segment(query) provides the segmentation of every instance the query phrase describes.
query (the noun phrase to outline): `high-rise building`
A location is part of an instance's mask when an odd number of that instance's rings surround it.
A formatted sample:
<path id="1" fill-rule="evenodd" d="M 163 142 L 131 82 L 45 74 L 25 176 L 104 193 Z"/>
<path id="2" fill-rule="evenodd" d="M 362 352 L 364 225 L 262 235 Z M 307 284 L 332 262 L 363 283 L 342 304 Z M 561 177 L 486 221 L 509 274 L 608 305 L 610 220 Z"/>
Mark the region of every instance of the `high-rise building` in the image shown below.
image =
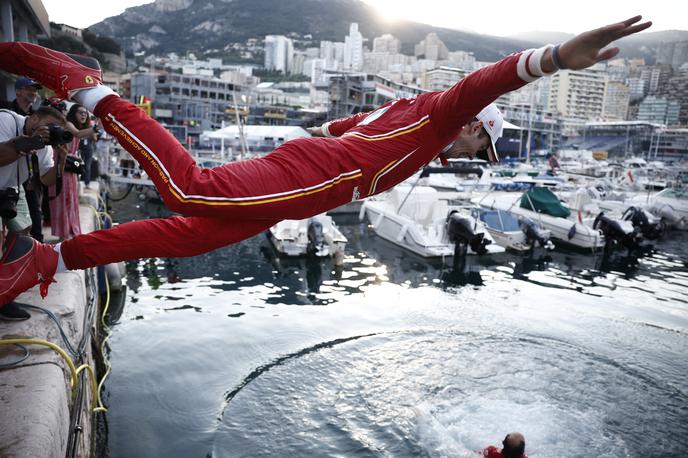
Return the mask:
<path id="1" fill-rule="evenodd" d="M 602 116 L 604 98 L 607 76 L 600 64 L 583 70 L 563 70 L 556 73 L 552 76 L 547 110 L 560 113 L 564 119 L 563 127 L 565 135 L 573 135 L 578 132 L 585 122 L 599 120 Z"/>
<path id="2" fill-rule="evenodd" d="M 432 91 L 441 91 L 449 88 L 469 74 L 469 71 L 462 69 L 442 66 L 442 67 L 437 68 L 424 72 L 420 82 L 421 88 Z"/>
<path id="3" fill-rule="evenodd" d="M 548 107 L 549 95 L 551 83 L 551 78 L 541 78 L 516 90 L 503 95 L 498 100 L 498 104 L 520 106 L 526 106 L 530 107 L 532 105 L 535 110 L 547 111 Z"/>
<path id="4" fill-rule="evenodd" d="M 290 70 L 290 73 L 297 74 L 304 74 L 304 65 L 305 61 L 309 58 L 306 52 L 302 51 L 295 51 Z"/>
<path id="5" fill-rule="evenodd" d="M 684 71 L 676 74 L 669 79 L 663 92 L 663 96 L 670 100 L 676 101 L 680 105 L 679 120 L 680 125 L 688 125 L 688 71 Z"/>
<path id="6" fill-rule="evenodd" d="M 319 58 L 327 60 L 335 60 L 335 47 L 333 42 L 324 40 L 320 42 L 320 51 Z"/>
<path id="7" fill-rule="evenodd" d="M 363 67 L 363 36 L 358 30 L 358 24 L 353 22 L 350 26 L 349 35 L 345 37 L 344 48 L 344 70 L 360 71 Z"/>
<path id="8" fill-rule="evenodd" d="M 345 43 L 343 42 L 335 42 L 334 44 L 333 42 L 334 50 L 334 58 L 338 65 L 339 66 L 343 67 L 344 63 L 344 58 L 346 47 Z"/>
<path id="9" fill-rule="evenodd" d="M 661 91 L 666 83 L 673 73 L 671 65 L 665 64 L 659 64 L 651 66 L 645 66 L 640 69 L 640 78 L 644 81 L 644 85 L 646 89 L 646 94 L 655 94 Z"/>
<path id="10" fill-rule="evenodd" d="M 630 75 L 630 66 L 627 64 L 625 59 L 615 59 L 607 62 L 606 71 L 609 77 L 609 81 L 615 81 L 626 82 Z"/>
<path id="11" fill-rule="evenodd" d="M 630 88 L 622 82 L 618 81 L 608 81 L 606 86 L 603 105 L 602 118 L 606 121 L 619 121 L 627 119 L 627 114 L 630 101 Z"/>
<path id="12" fill-rule="evenodd" d="M 476 60 L 472 53 L 464 51 L 455 51 L 448 53 L 448 60 L 452 63 L 454 67 L 470 71 L 476 70 Z"/>
<path id="13" fill-rule="evenodd" d="M 364 52 L 364 62 L 363 71 L 367 73 L 377 74 L 378 73 L 388 71 L 393 66 L 400 65 L 404 66 L 413 58 L 402 54 L 392 54 L 384 52 Z"/>
<path id="14" fill-rule="evenodd" d="M 390 34 L 385 34 L 381 36 L 374 38 L 373 43 L 373 52 L 387 53 L 394 54 L 399 54 L 401 51 L 401 41 Z"/>
<path id="15" fill-rule="evenodd" d="M 429 33 L 426 38 L 416 45 L 414 55 L 419 58 L 435 61 L 448 59 L 449 55 L 449 51 L 443 42 L 439 38 L 436 33 Z"/>
<path id="16" fill-rule="evenodd" d="M 266 69 L 280 71 L 286 74 L 292 72 L 292 64 L 294 53 L 293 43 L 290 39 L 282 35 L 267 35 L 265 38 L 265 63 L 264 65 Z"/>
<path id="17" fill-rule="evenodd" d="M 680 106 L 677 101 L 653 96 L 648 96 L 639 104 L 638 120 L 667 125 L 678 125 Z"/>
<path id="18" fill-rule="evenodd" d="M 187 136 L 198 136 L 202 131 L 219 128 L 223 120 L 230 119 L 227 110 L 235 108 L 241 103 L 242 96 L 248 96 L 249 88 L 228 82 L 212 76 L 196 75 L 186 75 L 173 72 L 160 72 L 158 73 L 136 73 L 131 75 L 131 97 L 135 100 L 142 96 L 151 99 L 154 107 L 153 114 L 158 121 L 166 123 L 170 131 L 181 141 L 185 141 Z"/>
<path id="19" fill-rule="evenodd" d="M 639 77 L 631 77 L 626 80 L 626 83 L 629 88 L 631 101 L 637 101 L 643 99 L 647 92 L 647 88 L 646 84 L 647 82 Z"/>

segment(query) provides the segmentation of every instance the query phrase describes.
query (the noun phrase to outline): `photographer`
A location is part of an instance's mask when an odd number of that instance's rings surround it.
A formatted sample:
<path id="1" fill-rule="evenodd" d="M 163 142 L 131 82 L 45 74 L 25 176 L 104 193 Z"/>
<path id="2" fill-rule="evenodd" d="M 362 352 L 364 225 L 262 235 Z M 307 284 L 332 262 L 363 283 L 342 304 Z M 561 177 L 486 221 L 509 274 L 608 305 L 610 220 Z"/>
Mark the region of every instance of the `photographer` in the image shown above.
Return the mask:
<path id="1" fill-rule="evenodd" d="M 43 87 L 32 79 L 25 77 L 20 77 L 15 82 L 15 91 L 16 97 L 12 102 L 2 106 L 23 116 L 31 115 L 34 111 L 34 106 L 39 98 L 38 91 Z M 40 241 L 43 241 L 42 228 L 42 215 L 41 206 L 43 194 L 43 189 L 37 176 L 33 176 L 23 183 L 24 194 L 29 210 L 32 224 L 31 231 L 31 236 Z"/>
<path id="2" fill-rule="evenodd" d="M 32 114 L 25 117 L 9 111 L 0 111 L 0 214 L 3 224 L 2 235 L 7 230 L 8 235 L 28 232 L 31 226 L 31 222 L 22 185 L 29 177 L 29 169 L 37 164 L 40 181 L 45 185 L 54 184 L 63 171 L 67 150 L 63 143 L 71 141 L 72 137 L 71 133 L 64 131 L 65 119 L 60 112 L 50 107 L 41 107 Z M 7 305 L 0 308 L 3 319 L 25 319 L 29 316 L 21 309 Z M 50 144 L 54 145 L 58 160 L 56 165 L 53 160 L 53 151 Z M 37 160 L 25 160 L 33 155 Z M 3 252 L 5 248 L 4 237 L 2 239 Z"/>

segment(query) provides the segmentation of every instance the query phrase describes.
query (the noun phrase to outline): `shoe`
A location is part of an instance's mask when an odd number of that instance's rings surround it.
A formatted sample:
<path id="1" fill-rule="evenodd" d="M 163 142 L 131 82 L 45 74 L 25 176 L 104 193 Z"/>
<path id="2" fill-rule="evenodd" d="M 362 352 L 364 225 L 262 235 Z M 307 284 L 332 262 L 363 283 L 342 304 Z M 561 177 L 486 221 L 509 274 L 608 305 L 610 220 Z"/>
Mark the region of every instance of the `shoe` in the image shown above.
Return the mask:
<path id="1" fill-rule="evenodd" d="M 32 317 L 26 310 L 15 303 L 11 302 L 0 307 L 0 321 L 22 321 L 27 320 Z"/>
<path id="2" fill-rule="evenodd" d="M 29 237 L 21 235 L 14 236 L 10 235 L 7 240 L 7 250 L 0 263 L 0 304 L 8 304 L 15 299 L 18 295 L 39 284 L 41 297 L 46 298 L 50 283 L 54 282 L 53 278 L 56 273 L 59 255 L 51 245 L 41 243 Z"/>
<path id="3" fill-rule="evenodd" d="M 37 81 L 54 91 L 57 97 L 69 100 L 78 90 L 95 87 L 101 83 L 102 79 L 101 67 L 97 59 L 91 57 L 65 53 L 49 49 L 35 44 L 23 42 L 1 42 L 0 47 L 0 69 L 19 75 L 27 76 Z"/>

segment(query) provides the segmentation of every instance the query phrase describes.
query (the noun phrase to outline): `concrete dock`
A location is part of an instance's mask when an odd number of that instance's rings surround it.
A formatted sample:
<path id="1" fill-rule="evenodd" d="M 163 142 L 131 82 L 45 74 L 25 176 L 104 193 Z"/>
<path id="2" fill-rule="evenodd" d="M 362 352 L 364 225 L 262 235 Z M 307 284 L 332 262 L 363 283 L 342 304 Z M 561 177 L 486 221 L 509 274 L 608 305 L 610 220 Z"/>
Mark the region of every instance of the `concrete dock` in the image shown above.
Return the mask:
<path id="1" fill-rule="evenodd" d="M 58 353 L 46 346 L 24 345 L 30 352 L 29 357 L 18 365 L 0 370 L 0 457 L 40 457 L 91 456 L 95 442 L 94 418 L 93 408 L 93 392 L 89 375 L 84 371 L 77 380 L 77 387 L 72 389 L 70 367 Z M 16 302 L 39 306 L 48 309 L 57 316 L 69 341 L 76 347 L 85 338 L 83 361 L 74 361 L 75 365 L 88 364 L 95 369 L 93 335 L 97 335 L 100 323 L 100 318 L 96 285 L 90 286 L 95 273 L 86 271 L 58 273 L 46 299 L 41 299 L 37 286 L 19 296 Z M 32 316 L 28 321 L 14 322 L 0 321 L 0 340 L 13 339 L 38 339 L 47 341 L 67 350 L 56 323 L 40 310 L 28 309 Z M 80 198 L 81 232 L 91 232 L 97 227 L 95 211 L 97 191 L 83 188 Z M 25 352 L 14 345 L 0 345 L 0 364 L 7 364 L 21 359 Z M 94 301 L 95 312 L 85 319 L 88 301 Z M 50 228 L 45 228 L 46 241 L 51 241 Z"/>

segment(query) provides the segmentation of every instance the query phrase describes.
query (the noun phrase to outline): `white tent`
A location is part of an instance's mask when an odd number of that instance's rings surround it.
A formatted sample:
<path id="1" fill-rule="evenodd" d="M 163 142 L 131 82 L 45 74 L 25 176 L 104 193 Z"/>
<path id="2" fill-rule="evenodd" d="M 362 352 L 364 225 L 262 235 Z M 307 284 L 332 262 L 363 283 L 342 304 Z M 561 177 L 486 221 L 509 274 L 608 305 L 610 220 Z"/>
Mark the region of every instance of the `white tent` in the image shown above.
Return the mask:
<path id="1" fill-rule="evenodd" d="M 311 136 L 306 130 L 298 126 L 277 126 L 255 125 L 247 125 L 243 127 L 243 134 L 249 143 L 277 142 L 283 143 L 296 138 Z M 222 139 L 229 142 L 239 139 L 240 135 L 239 128 L 235 125 L 231 125 L 215 131 L 204 131 L 200 137 L 201 142 L 207 142 L 218 141 Z"/>
<path id="2" fill-rule="evenodd" d="M 505 120 L 503 122 L 503 129 L 506 130 L 524 130 L 523 128 L 516 125 Z"/>

